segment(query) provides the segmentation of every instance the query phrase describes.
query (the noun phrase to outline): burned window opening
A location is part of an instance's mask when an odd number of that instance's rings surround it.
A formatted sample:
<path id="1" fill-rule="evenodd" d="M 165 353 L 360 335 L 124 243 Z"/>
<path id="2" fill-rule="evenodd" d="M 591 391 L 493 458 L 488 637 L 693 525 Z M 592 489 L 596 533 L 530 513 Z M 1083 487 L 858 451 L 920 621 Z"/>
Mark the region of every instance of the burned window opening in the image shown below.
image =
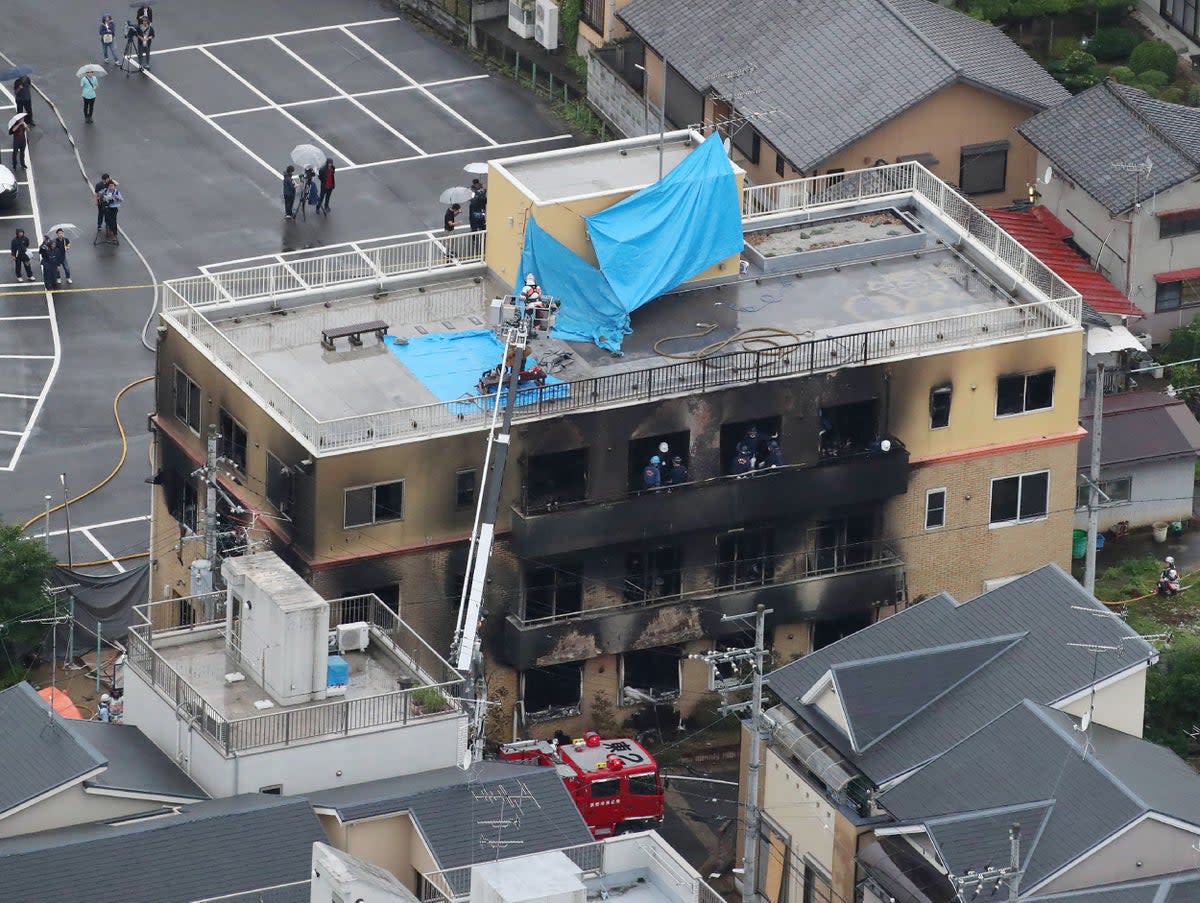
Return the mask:
<path id="1" fill-rule="evenodd" d="M 949 426 L 952 400 L 952 387 L 949 383 L 931 388 L 930 399 L 930 429 L 941 429 Z"/>
<path id="2" fill-rule="evenodd" d="M 578 560 L 564 561 L 559 566 L 529 566 L 524 571 L 524 619 L 528 621 L 561 616 L 580 612 L 582 608 L 582 580 L 581 576 L 582 562 Z"/>
<path id="3" fill-rule="evenodd" d="M 533 720 L 548 720 L 578 713 L 582 695 L 583 662 L 571 662 L 531 669 L 522 674 L 522 700 L 526 718 Z"/>
<path id="4" fill-rule="evenodd" d="M 624 596 L 627 602 L 641 602 L 675 598 L 681 594 L 681 549 L 677 546 L 661 546 L 653 548 L 630 551 L 626 557 L 626 575 L 624 583 Z"/>
<path id="5" fill-rule="evenodd" d="M 812 646 L 814 652 L 871 625 L 871 614 L 866 613 L 831 620 L 814 622 Z"/>
<path id="6" fill-rule="evenodd" d="M 628 491 L 635 492 L 649 488 L 644 472 L 653 457 L 657 456 L 661 485 L 671 485 L 690 481 L 690 432 L 684 431 L 630 440 L 628 447 Z M 679 465 L 674 465 L 674 459 L 677 455 L 680 459 Z"/>
<path id="7" fill-rule="evenodd" d="M 527 509 L 549 508 L 562 504 L 584 500 L 587 495 L 587 448 L 582 448 L 563 452 L 529 456 L 527 464 L 525 492 Z"/>
<path id="8" fill-rule="evenodd" d="M 861 566 L 876 557 L 875 526 L 875 515 L 868 513 L 848 515 L 823 521 L 809 531 L 810 535 L 807 571 L 810 575 L 841 571 Z"/>
<path id="9" fill-rule="evenodd" d="M 779 442 L 783 440 L 781 433 L 781 417 L 776 415 L 751 420 L 728 423 L 721 427 L 721 449 L 722 473 L 726 475 L 743 473 L 758 466 L 765 466 L 769 456 L 768 444 L 773 435 L 779 435 Z M 740 464 L 738 460 L 744 448 L 746 460 L 746 464 Z"/>
<path id="10" fill-rule="evenodd" d="M 621 658 L 621 695 L 622 705 L 636 705 L 644 703 L 657 703 L 677 700 L 680 694 L 682 650 L 681 646 L 665 646 L 652 649 L 624 652 Z"/>
<path id="11" fill-rule="evenodd" d="M 717 563 L 716 574 L 718 586 L 723 589 L 769 584 L 773 582 L 775 571 L 774 544 L 774 529 L 769 527 L 729 531 L 717 537 Z"/>
<path id="12" fill-rule="evenodd" d="M 830 458 L 868 451 L 879 435 L 879 407 L 877 398 L 865 401 L 820 407 L 819 412 L 818 443 L 819 457 Z"/>

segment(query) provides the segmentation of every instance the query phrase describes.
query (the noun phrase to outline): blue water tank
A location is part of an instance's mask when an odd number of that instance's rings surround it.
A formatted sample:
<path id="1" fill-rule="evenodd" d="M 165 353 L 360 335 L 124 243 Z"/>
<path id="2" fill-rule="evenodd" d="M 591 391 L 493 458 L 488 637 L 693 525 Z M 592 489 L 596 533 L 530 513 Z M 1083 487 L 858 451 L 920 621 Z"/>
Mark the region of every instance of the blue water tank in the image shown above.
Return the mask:
<path id="1" fill-rule="evenodd" d="M 327 665 L 327 687 L 331 689 L 344 689 L 348 683 L 349 667 L 348 663 L 341 655 L 329 655 Z"/>

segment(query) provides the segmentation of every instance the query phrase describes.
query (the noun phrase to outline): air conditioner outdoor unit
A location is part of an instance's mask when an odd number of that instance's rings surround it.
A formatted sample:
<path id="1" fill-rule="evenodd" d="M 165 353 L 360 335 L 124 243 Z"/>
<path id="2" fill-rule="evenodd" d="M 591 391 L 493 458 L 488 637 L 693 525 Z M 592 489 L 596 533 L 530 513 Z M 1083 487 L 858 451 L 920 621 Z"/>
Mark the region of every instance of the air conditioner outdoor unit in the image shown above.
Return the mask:
<path id="1" fill-rule="evenodd" d="M 355 622 L 351 623 L 338 625 L 337 630 L 337 645 L 339 653 L 343 653 L 347 651 L 364 651 L 369 645 L 369 624 L 365 622 Z"/>
<path id="2" fill-rule="evenodd" d="M 558 48 L 559 40 L 559 7 L 551 0 L 536 0 L 535 32 L 534 36 L 537 43 L 547 50 L 554 50 Z"/>
<path id="3" fill-rule="evenodd" d="M 520 0 L 509 0 L 508 13 L 508 29 L 520 37 L 528 39 L 534 36 L 534 10 L 532 6 L 527 6 Z"/>

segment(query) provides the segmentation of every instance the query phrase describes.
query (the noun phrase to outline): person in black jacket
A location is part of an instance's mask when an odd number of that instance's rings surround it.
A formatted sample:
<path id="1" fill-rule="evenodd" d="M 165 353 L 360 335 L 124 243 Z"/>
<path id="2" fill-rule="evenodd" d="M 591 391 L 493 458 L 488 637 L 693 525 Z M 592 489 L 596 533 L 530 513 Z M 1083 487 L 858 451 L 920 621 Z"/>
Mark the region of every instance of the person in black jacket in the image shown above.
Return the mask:
<path id="1" fill-rule="evenodd" d="M 38 249 L 44 284 L 47 291 L 55 291 L 57 283 L 58 261 L 58 250 L 52 236 L 46 235 Z"/>
<path id="2" fill-rule="evenodd" d="M 282 180 L 284 208 L 285 208 L 284 218 L 287 220 L 294 220 L 294 206 L 296 198 L 295 169 L 294 165 L 288 165 L 284 171 Z"/>
<path id="3" fill-rule="evenodd" d="M 15 267 L 17 282 L 22 281 L 21 269 L 23 264 L 26 279 L 33 280 L 30 258 L 28 251 L 30 242 L 23 229 L 17 228 L 10 246 L 11 254 Z"/>
<path id="4" fill-rule="evenodd" d="M 319 214 L 323 209 L 326 214 L 329 212 L 330 198 L 333 191 L 336 186 L 335 175 L 335 163 L 329 157 L 318 171 L 319 196 L 316 209 Z"/>
<path id="5" fill-rule="evenodd" d="M 27 75 L 23 75 L 14 80 L 13 92 L 17 113 L 26 113 L 25 123 L 32 128 L 35 124 L 33 118 L 31 105 L 32 87 L 31 78 Z"/>

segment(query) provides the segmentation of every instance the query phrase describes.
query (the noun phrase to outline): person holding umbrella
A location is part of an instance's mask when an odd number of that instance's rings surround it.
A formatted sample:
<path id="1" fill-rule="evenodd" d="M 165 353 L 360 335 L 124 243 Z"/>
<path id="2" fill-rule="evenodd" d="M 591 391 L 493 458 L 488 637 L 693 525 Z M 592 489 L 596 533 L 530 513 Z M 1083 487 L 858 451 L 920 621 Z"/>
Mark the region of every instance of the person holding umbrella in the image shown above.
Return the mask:
<path id="1" fill-rule="evenodd" d="M 93 121 L 93 115 L 99 76 L 104 74 L 103 67 L 95 64 L 89 64 L 80 68 L 76 74 L 80 79 L 85 123 L 90 125 Z"/>
<path id="2" fill-rule="evenodd" d="M 26 162 L 27 133 L 28 129 L 27 114 L 19 113 L 9 120 L 9 132 L 12 137 L 12 155 L 13 169 L 19 166 L 24 170 L 28 169 Z"/>
<path id="3" fill-rule="evenodd" d="M 13 92 L 17 113 L 25 113 L 27 125 L 31 127 L 35 125 L 31 107 L 32 85 L 30 77 L 27 73 L 18 76 L 14 81 Z"/>

